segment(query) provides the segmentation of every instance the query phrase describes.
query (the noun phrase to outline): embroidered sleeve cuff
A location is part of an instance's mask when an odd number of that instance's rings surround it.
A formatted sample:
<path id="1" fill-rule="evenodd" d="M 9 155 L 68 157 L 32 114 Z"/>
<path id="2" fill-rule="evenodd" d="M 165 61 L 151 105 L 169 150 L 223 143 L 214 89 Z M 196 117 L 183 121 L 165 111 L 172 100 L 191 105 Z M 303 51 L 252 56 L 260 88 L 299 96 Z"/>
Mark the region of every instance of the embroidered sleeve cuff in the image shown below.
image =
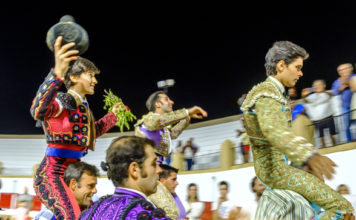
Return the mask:
<path id="1" fill-rule="evenodd" d="M 318 152 L 317 150 L 314 151 L 306 158 L 306 160 L 302 163 L 302 167 L 307 166 L 309 162 L 310 158 L 311 158 L 319 153 Z"/>
<path id="2" fill-rule="evenodd" d="M 64 81 L 66 79 L 63 77 L 57 77 L 59 76 L 55 73 L 53 68 L 52 67 L 51 71 L 50 71 L 53 76 L 57 79 L 61 81 Z"/>
<path id="3" fill-rule="evenodd" d="M 116 124 L 118 120 L 117 116 L 116 115 L 116 114 L 111 111 L 111 112 L 107 114 L 109 114 L 112 119 L 113 117 L 113 121 L 115 125 Z"/>

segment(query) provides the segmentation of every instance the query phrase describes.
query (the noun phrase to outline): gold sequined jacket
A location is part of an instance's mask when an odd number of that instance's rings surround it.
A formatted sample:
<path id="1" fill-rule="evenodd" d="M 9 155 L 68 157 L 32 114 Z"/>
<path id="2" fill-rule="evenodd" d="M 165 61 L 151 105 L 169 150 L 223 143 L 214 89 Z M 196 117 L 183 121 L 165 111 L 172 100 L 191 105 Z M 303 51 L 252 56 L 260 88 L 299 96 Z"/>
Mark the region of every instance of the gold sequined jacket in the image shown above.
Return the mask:
<path id="1" fill-rule="evenodd" d="M 178 110 L 162 114 L 150 112 L 142 117 L 136 124 L 135 131 L 135 136 L 145 137 L 151 139 L 155 141 L 157 146 L 157 152 L 165 157 L 169 157 L 170 149 L 170 145 L 171 139 L 176 139 L 189 124 L 190 120 L 186 109 Z"/>
<path id="2" fill-rule="evenodd" d="M 295 135 L 292 130 L 291 125 L 292 117 L 291 112 L 291 108 L 286 97 L 284 97 L 281 90 L 273 80 L 267 78 L 265 81 L 253 87 L 253 88 L 248 94 L 241 108 L 243 112 L 244 121 L 247 133 L 250 139 L 254 158 L 254 165 L 257 174 L 260 169 L 268 172 L 268 169 L 273 170 L 275 163 L 273 162 L 284 160 L 282 154 L 286 155 L 291 161 L 297 165 L 303 165 L 316 151 L 312 144 L 308 143 L 305 138 Z"/>

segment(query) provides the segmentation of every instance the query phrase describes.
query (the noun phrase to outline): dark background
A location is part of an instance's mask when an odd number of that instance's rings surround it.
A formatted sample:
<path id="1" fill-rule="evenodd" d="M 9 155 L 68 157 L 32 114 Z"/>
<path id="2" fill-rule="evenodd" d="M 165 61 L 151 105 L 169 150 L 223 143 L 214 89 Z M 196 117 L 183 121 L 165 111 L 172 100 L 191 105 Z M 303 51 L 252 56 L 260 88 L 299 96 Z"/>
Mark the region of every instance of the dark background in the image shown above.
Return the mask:
<path id="1" fill-rule="evenodd" d="M 337 65 L 347 62 L 354 64 L 356 60 L 356 39 L 355 16 L 351 13 L 347 15 L 337 15 L 333 12 L 326 15 L 314 15 L 306 14 L 286 8 L 283 14 L 270 13 L 245 16 L 240 13 L 214 9 L 189 11 L 171 5 L 164 10 L 138 10 L 134 7 L 128 8 L 123 7 L 113 8 L 109 5 L 104 9 L 94 7 L 90 10 L 82 8 L 73 9 L 60 3 L 55 7 L 45 9 L 41 6 L 27 10 L 23 5 L 21 11 L 17 8 L 2 8 L 0 15 L 1 34 L 0 39 L 0 61 L 1 67 L 0 90 L 0 134 L 41 134 L 42 130 L 35 127 L 35 123 L 29 112 L 30 106 L 38 88 L 53 65 L 53 55 L 46 45 L 45 39 L 48 29 L 59 21 L 60 17 L 69 13 L 88 31 L 90 42 L 89 50 L 82 56 L 93 61 L 101 70 L 95 95 L 87 97 L 96 118 L 102 117 L 106 113 L 103 109 L 103 90 L 111 88 L 113 92 L 119 96 L 138 118 L 147 112 L 145 102 L 149 94 L 157 90 L 156 81 L 175 78 L 176 85 L 169 89 L 169 95 L 175 102 L 174 109 L 198 105 L 207 110 L 209 115 L 208 120 L 238 114 L 236 101 L 242 93 L 246 93 L 255 84 L 265 79 L 264 56 L 274 42 L 280 40 L 289 40 L 303 47 L 310 53 L 310 57 L 304 64 L 304 76 L 297 84 L 298 93 L 303 87 L 309 87 L 314 79 L 325 79 L 329 90 L 332 83 L 338 76 L 336 70 Z M 110 131 L 119 131 L 116 127 Z"/>

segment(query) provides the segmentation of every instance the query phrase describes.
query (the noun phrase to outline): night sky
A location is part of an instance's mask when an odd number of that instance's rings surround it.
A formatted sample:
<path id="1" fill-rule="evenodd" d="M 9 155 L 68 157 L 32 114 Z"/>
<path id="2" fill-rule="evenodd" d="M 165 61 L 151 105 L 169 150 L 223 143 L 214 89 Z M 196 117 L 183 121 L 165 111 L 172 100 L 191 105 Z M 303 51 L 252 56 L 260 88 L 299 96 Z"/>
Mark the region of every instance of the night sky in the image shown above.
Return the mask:
<path id="1" fill-rule="evenodd" d="M 38 88 L 53 65 L 53 54 L 47 47 L 45 40 L 47 30 L 66 14 L 72 15 L 80 25 L 86 29 L 89 35 L 90 45 L 88 51 L 82 56 L 91 60 L 101 69 L 94 95 L 87 98 L 97 120 L 104 115 L 103 104 L 103 90 L 111 88 L 132 110 L 135 115 L 139 118 L 146 113 L 145 102 L 149 94 L 157 90 L 157 80 L 175 79 L 176 85 L 169 89 L 169 95 L 175 103 L 174 109 L 199 105 L 209 112 L 208 120 L 234 115 L 238 113 L 236 101 L 242 93 L 246 93 L 255 84 L 265 79 L 264 56 L 274 42 L 280 40 L 289 40 L 305 48 L 311 56 L 304 64 L 304 76 L 297 84 L 297 90 L 310 86 L 314 79 L 325 79 L 329 89 L 332 83 L 337 78 L 336 65 L 346 62 L 356 63 L 356 39 L 355 16 L 307 16 L 291 16 L 284 20 L 276 16 L 261 16 L 257 20 L 252 16 L 239 16 L 234 13 L 197 12 L 181 13 L 169 10 L 161 11 L 139 11 L 122 8 L 118 10 L 97 11 L 58 9 L 54 11 L 38 9 L 29 11 L 19 12 L 14 9 L 1 9 L 0 62 L 1 69 L 0 88 L 1 117 L 0 134 L 41 134 L 43 130 L 35 127 L 35 122 L 30 115 L 29 108 Z M 117 127 L 110 132 L 118 132 Z"/>

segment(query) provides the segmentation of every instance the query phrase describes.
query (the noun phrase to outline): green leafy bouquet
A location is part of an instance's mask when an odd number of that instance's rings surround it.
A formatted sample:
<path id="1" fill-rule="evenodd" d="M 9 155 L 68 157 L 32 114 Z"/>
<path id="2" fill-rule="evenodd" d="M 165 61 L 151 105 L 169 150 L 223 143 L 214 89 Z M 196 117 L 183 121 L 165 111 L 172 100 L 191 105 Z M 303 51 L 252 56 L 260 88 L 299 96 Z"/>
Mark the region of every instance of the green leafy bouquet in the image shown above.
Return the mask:
<path id="1" fill-rule="evenodd" d="M 124 125 L 128 131 L 130 128 L 129 122 L 134 122 L 132 121 L 137 117 L 133 114 L 128 106 L 122 105 L 122 108 L 120 108 L 115 112 L 117 119 L 118 117 L 118 122 L 114 125 L 120 127 L 120 132 L 123 132 L 124 127 Z M 116 103 L 122 102 L 122 99 L 117 96 L 109 89 L 109 91 L 104 90 L 105 94 L 102 96 L 104 96 L 104 100 L 103 100 L 105 104 L 104 106 L 104 110 L 106 110 L 110 113 L 113 107 Z"/>

